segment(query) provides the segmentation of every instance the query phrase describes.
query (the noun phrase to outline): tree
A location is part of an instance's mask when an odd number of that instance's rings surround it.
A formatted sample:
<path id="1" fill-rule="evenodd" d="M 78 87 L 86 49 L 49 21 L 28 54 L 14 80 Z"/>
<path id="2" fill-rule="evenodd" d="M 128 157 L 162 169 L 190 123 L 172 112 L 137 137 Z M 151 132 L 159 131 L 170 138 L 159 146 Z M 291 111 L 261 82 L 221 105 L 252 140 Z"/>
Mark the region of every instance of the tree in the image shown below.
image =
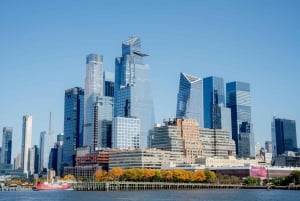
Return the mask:
<path id="1" fill-rule="evenodd" d="M 126 170 L 124 176 L 126 180 L 133 181 L 142 181 L 144 176 L 144 174 L 143 170 L 135 168 L 136 169 L 130 169 Z"/>
<path id="2" fill-rule="evenodd" d="M 193 181 L 196 182 L 203 182 L 207 179 L 206 178 L 205 174 L 203 170 L 197 170 L 199 171 L 195 171 L 193 174 Z"/>
<path id="3" fill-rule="evenodd" d="M 145 181 L 153 181 L 153 177 L 155 176 L 155 171 L 151 169 L 143 169 L 143 172 Z"/>
<path id="4" fill-rule="evenodd" d="M 159 170 L 155 170 L 154 172 L 153 181 L 161 181 L 163 178 L 162 172 Z"/>
<path id="5" fill-rule="evenodd" d="M 296 170 L 294 170 L 290 173 L 289 177 L 291 181 L 292 182 L 296 184 L 296 185 L 300 184 L 300 171 Z"/>
<path id="6" fill-rule="evenodd" d="M 163 178 L 165 181 L 173 181 L 173 172 L 169 170 L 164 171 L 162 172 Z"/>
<path id="7" fill-rule="evenodd" d="M 71 175 L 72 174 L 68 174 L 64 176 L 63 180 L 68 181 L 66 180 L 76 181 L 76 180 L 75 176 Z"/>
<path id="8" fill-rule="evenodd" d="M 260 179 L 249 176 L 249 177 L 246 178 L 244 182 L 245 182 L 246 185 L 255 186 L 255 185 L 259 185 L 260 181 Z"/>
<path id="9" fill-rule="evenodd" d="M 109 171 L 108 175 L 112 180 L 117 181 L 115 180 L 119 181 L 122 176 L 123 176 L 125 172 L 122 168 L 116 167 L 117 168 L 113 168 Z"/>
<path id="10" fill-rule="evenodd" d="M 99 182 L 102 181 L 106 181 L 107 179 L 107 171 L 103 170 L 97 170 L 94 175 L 94 177 L 95 181 Z"/>
<path id="11" fill-rule="evenodd" d="M 204 171 L 206 178 L 206 182 L 209 183 L 215 183 L 216 181 L 216 174 L 213 172 L 209 170 L 204 170 Z"/>

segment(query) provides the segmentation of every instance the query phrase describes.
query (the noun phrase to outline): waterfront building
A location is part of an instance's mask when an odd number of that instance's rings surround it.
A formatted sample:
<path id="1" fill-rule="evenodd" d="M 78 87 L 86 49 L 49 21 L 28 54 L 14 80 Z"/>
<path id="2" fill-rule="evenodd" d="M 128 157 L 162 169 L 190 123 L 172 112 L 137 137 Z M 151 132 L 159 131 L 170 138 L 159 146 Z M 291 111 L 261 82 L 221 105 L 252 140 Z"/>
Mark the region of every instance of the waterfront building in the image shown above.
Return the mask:
<path id="1" fill-rule="evenodd" d="M 1 161 L 0 159 L 0 163 L 5 164 L 11 164 L 12 145 L 12 140 L 13 128 L 11 127 L 5 127 L 3 128 L 2 145 L 2 150 L 0 155 Z"/>
<path id="2" fill-rule="evenodd" d="M 180 153 L 160 150 L 156 149 L 136 149 L 132 150 L 121 150 L 118 152 L 113 152 L 109 153 L 109 169 L 119 167 L 123 169 L 143 168 L 148 169 L 161 169 L 161 168 L 163 164 L 174 163 L 183 163 L 185 159 L 184 158 Z"/>
<path id="3" fill-rule="evenodd" d="M 104 80 L 103 78 L 104 82 L 104 96 L 113 97 L 114 97 L 114 83 L 115 77 L 114 73 L 110 72 L 104 72 Z"/>
<path id="4" fill-rule="evenodd" d="M 250 84 L 242 82 L 235 81 L 226 84 L 226 106 L 231 109 L 232 136 L 232 138 L 235 142 L 237 155 L 240 157 L 255 157 L 254 142 L 254 135 L 252 130 L 251 111 Z M 241 143 L 241 138 L 243 140 Z"/>
<path id="5" fill-rule="evenodd" d="M 65 91 L 64 108 L 64 119 L 63 152 L 63 166 L 75 166 L 75 157 L 77 148 L 83 146 L 83 136 L 84 114 L 84 90 L 79 87 L 75 87 Z"/>
<path id="6" fill-rule="evenodd" d="M 227 158 L 213 157 L 201 157 L 198 159 L 197 160 L 197 164 L 203 165 L 206 167 L 239 167 L 248 166 L 255 165 L 253 166 L 259 165 L 259 161 L 256 159 L 244 158 L 246 159 L 238 159 L 234 156 L 228 156 Z"/>
<path id="7" fill-rule="evenodd" d="M 154 115 L 152 94 L 150 84 L 149 65 L 143 63 L 143 58 L 148 55 L 142 52 L 141 47 L 141 41 L 139 37 L 133 37 L 122 43 L 122 56 L 115 59 L 115 74 L 114 97 L 114 117 L 123 117 L 125 123 L 125 118 L 134 118 L 139 119 L 140 129 L 138 140 L 139 140 L 138 147 L 145 148 L 148 146 L 148 141 L 149 131 L 154 125 Z M 116 132 L 115 135 L 122 135 L 124 134 Z M 136 141 L 136 137 L 131 139 Z M 135 120 L 130 120 L 127 122 L 131 122 Z M 120 128 L 114 131 L 120 131 Z M 116 125 L 112 125 L 115 129 Z M 119 137 L 115 137 L 115 139 L 119 139 Z M 116 122 L 121 119 L 117 119 Z M 136 144 L 135 142 L 131 144 Z"/>
<path id="8" fill-rule="evenodd" d="M 112 148 L 123 149 L 132 149 L 139 148 L 140 146 L 140 140 L 141 126 L 140 119 L 136 118 L 120 117 L 116 117 L 113 119 L 112 136 Z"/>
<path id="9" fill-rule="evenodd" d="M 68 167 L 64 167 L 64 175 L 72 175 L 79 180 L 84 180 L 88 179 L 89 180 L 93 180 L 94 178 L 95 172 L 98 170 L 102 170 L 101 166 L 95 165 L 91 165 L 93 166 L 82 166 Z"/>
<path id="10" fill-rule="evenodd" d="M 288 151 L 283 154 L 279 155 L 278 155 L 275 157 L 273 157 L 272 164 L 273 166 L 286 167 L 300 167 L 300 155 L 295 153 L 296 152 Z"/>
<path id="11" fill-rule="evenodd" d="M 297 152 L 297 139 L 296 128 L 296 124 L 295 120 L 283 119 L 274 117 L 273 120 L 271 127 L 272 125 L 272 135 L 273 155 L 274 157 L 282 154 L 286 152 L 287 151 L 292 151 Z"/>
<path id="12" fill-rule="evenodd" d="M 29 157 L 28 155 L 30 147 L 31 147 L 32 129 L 32 116 L 30 115 L 24 115 L 23 118 L 22 136 L 21 151 L 21 169 L 24 171 L 22 172 L 28 175 L 28 171 L 29 161 L 28 162 Z"/>
<path id="13" fill-rule="evenodd" d="M 95 125 L 94 118 L 94 108 L 97 97 L 102 96 L 103 96 L 103 59 L 102 55 L 93 54 L 89 54 L 86 58 L 86 72 L 85 83 L 84 106 L 84 132 L 83 145 L 85 146 L 89 146 L 94 150 L 95 150 L 94 143 L 94 129 Z"/>
<path id="14" fill-rule="evenodd" d="M 223 78 L 212 76 L 203 79 L 203 92 L 204 124 L 204 128 L 215 129 L 222 129 L 222 124 L 221 109 L 220 105 L 224 106 L 225 104 L 224 82 Z"/>
<path id="15" fill-rule="evenodd" d="M 236 156 L 235 143 L 230 137 L 230 135 L 228 131 L 220 129 L 214 129 L 200 128 L 199 135 L 200 135 L 200 139 L 202 146 L 202 156 L 205 157 L 212 157 L 226 159 L 230 157 L 231 156 Z"/>
<path id="16" fill-rule="evenodd" d="M 170 151 L 180 154 L 184 155 L 186 163 L 194 163 L 196 158 L 202 155 L 202 148 L 199 133 L 199 128 L 197 120 L 191 119 L 170 118 L 164 120 L 165 126 L 156 126 L 151 132 L 151 148 L 153 148 Z"/>
<path id="17" fill-rule="evenodd" d="M 198 77 L 184 73 L 181 73 L 180 76 L 179 86 L 179 90 L 177 96 L 177 102 L 176 117 L 179 118 L 184 118 L 195 119 L 198 121 L 198 125 L 203 128 L 203 104 L 202 85 L 202 81 L 203 80 Z"/>

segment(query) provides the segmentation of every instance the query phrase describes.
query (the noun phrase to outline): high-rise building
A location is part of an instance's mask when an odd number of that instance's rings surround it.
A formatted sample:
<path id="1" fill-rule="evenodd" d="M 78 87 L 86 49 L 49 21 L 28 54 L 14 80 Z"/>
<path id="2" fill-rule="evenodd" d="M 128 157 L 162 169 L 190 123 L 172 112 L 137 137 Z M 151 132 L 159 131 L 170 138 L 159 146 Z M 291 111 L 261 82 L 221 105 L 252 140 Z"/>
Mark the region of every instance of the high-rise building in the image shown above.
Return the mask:
<path id="1" fill-rule="evenodd" d="M 57 150 L 57 169 L 56 167 L 57 171 L 56 173 L 58 176 L 62 176 L 63 172 L 63 145 L 64 135 L 63 133 L 59 133 L 57 136 L 57 140 L 56 144 Z"/>
<path id="2" fill-rule="evenodd" d="M 11 164 L 12 144 L 12 140 L 13 128 L 11 127 L 4 127 L 3 129 L 2 146 L 2 151 L 0 163 L 7 164 Z"/>
<path id="3" fill-rule="evenodd" d="M 267 153 L 272 153 L 272 141 L 265 141 L 265 149 Z"/>
<path id="4" fill-rule="evenodd" d="M 296 124 L 295 120 L 283 119 L 274 117 L 273 119 L 272 126 L 272 131 L 273 129 L 272 135 L 273 155 L 275 157 L 279 155 L 281 155 L 288 151 L 292 151 L 297 152 L 297 139 L 296 128 Z"/>
<path id="5" fill-rule="evenodd" d="M 204 117 L 204 128 L 217 129 L 222 129 L 222 127 L 221 106 L 225 106 L 225 97 L 224 86 L 224 82 L 223 78 L 212 76 L 203 79 L 203 95 Z"/>
<path id="6" fill-rule="evenodd" d="M 220 129 L 214 129 L 200 128 L 200 140 L 202 144 L 202 156 L 207 157 L 223 158 L 227 159 L 231 156 L 236 156 L 235 143 L 230 137 L 229 131 Z"/>
<path id="7" fill-rule="evenodd" d="M 31 175 L 40 173 L 39 172 L 39 149 L 37 145 L 34 145 L 31 149 L 30 147 L 29 154 L 29 174 Z"/>
<path id="8" fill-rule="evenodd" d="M 47 170 L 49 169 L 49 165 L 48 167 L 49 161 L 49 155 L 52 147 L 53 148 L 55 144 L 55 135 L 52 126 L 52 115 L 50 111 L 49 127 L 49 129 L 48 133 L 45 131 L 41 132 L 40 135 L 40 168 L 39 166 L 40 171 Z"/>
<path id="9" fill-rule="evenodd" d="M 149 65 L 143 63 L 143 58 L 148 55 L 141 51 L 141 42 L 139 37 L 133 37 L 128 40 L 122 43 L 122 57 L 116 58 L 115 63 L 114 109 L 114 117 L 118 117 L 133 118 L 133 121 L 140 120 L 140 125 L 139 148 L 147 148 L 148 144 L 148 138 L 150 129 L 154 126 L 154 115 L 152 94 L 150 84 L 149 72 L 150 70 Z M 117 132 L 115 135 L 119 135 Z M 120 129 L 114 130 L 116 131 Z"/>
<path id="10" fill-rule="evenodd" d="M 104 72 L 104 96 L 113 97 L 114 97 L 114 81 L 115 77 L 114 73 L 110 72 Z"/>
<path id="11" fill-rule="evenodd" d="M 97 97 L 103 96 L 103 59 L 102 55 L 92 54 L 88 54 L 86 60 L 86 72 L 85 83 L 84 106 L 84 132 L 83 145 L 86 146 L 90 146 L 94 151 L 95 147 L 93 145 L 94 136 L 94 127 L 95 129 L 94 120 L 94 109 Z"/>
<path id="12" fill-rule="evenodd" d="M 21 155 L 19 152 L 16 157 L 14 159 L 14 170 L 17 170 L 21 168 Z"/>
<path id="13" fill-rule="evenodd" d="M 180 76 L 179 89 L 177 97 L 177 102 L 176 117 L 179 118 L 184 118 L 195 119 L 197 120 L 200 127 L 203 127 L 203 105 L 202 84 L 202 79 L 199 78 L 195 76 L 189 75 L 185 73 L 181 73 Z"/>
<path id="14" fill-rule="evenodd" d="M 164 120 L 165 126 L 156 126 L 151 132 L 151 148 L 155 148 L 164 150 L 169 151 L 177 152 L 180 154 L 184 155 L 185 159 L 185 163 L 191 164 L 195 162 L 198 157 L 202 155 L 202 146 L 200 140 L 198 121 L 194 119 L 170 118 Z"/>
<path id="15" fill-rule="evenodd" d="M 29 155 L 28 157 L 30 147 L 31 147 L 32 129 L 32 116 L 30 115 L 26 115 L 24 116 L 23 117 L 23 122 L 22 133 L 22 137 L 21 156 L 21 167 L 23 171 L 24 174 L 25 172 L 28 176 L 29 159 Z"/>
<path id="16" fill-rule="evenodd" d="M 101 97 L 97 97 L 94 110 L 95 115 L 94 120 L 95 120 L 94 137 L 95 137 L 94 142 L 95 143 L 94 147 L 101 148 L 110 148 L 112 145 L 112 128 L 113 108 L 113 98 L 109 96 L 99 96 Z"/>
<path id="17" fill-rule="evenodd" d="M 136 118 L 119 117 L 115 117 L 113 120 L 112 137 L 112 146 L 113 148 L 122 149 L 135 149 L 140 147 L 140 128 L 141 122 L 140 124 L 140 119 Z"/>
<path id="18" fill-rule="evenodd" d="M 75 87 L 65 91 L 64 108 L 64 133 L 63 137 L 64 141 L 63 146 L 63 166 L 75 166 L 75 157 L 77 148 L 83 146 L 83 136 L 84 114 L 84 90 L 79 87 Z"/>
<path id="19" fill-rule="evenodd" d="M 241 82 L 235 81 L 226 84 L 226 104 L 231 110 L 232 135 L 232 139 L 235 141 L 237 154 L 240 157 L 255 157 L 254 142 L 254 135 L 252 130 L 251 111 L 250 83 Z M 241 142 L 242 139 L 242 144 Z"/>

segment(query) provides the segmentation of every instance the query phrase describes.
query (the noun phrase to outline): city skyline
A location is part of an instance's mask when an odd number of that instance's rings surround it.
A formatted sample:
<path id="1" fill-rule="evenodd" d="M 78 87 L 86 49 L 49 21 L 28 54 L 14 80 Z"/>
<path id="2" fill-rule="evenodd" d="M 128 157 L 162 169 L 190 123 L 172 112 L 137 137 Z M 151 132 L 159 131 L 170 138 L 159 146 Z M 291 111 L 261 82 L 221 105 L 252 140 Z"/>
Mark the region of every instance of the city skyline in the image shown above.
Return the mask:
<path id="1" fill-rule="evenodd" d="M 2 77 L 0 88 L 4 95 L 0 101 L 0 127 L 13 127 L 13 158 L 20 151 L 22 131 L 22 116 L 30 113 L 33 117 L 33 134 L 31 146 L 38 143 L 39 133 L 48 128 L 48 114 L 52 111 L 54 132 L 57 134 L 63 131 L 64 91 L 73 87 L 84 87 L 85 67 L 84 59 L 87 54 L 94 53 L 103 55 L 104 69 L 108 71 L 114 71 L 114 59 L 120 55 L 120 43 L 129 36 L 138 35 L 142 38 L 143 46 L 150 57 L 145 58 L 145 62 L 151 66 L 151 86 L 153 93 L 155 116 L 155 122 L 160 123 L 164 117 L 175 117 L 176 100 L 178 89 L 178 75 L 182 72 L 199 77 L 217 76 L 224 78 L 225 83 L 235 80 L 250 83 L 251 87 L 253 132 L 255 139 L 262 147 L 265 141 L 271 139 L 271 123 L 274 112 L 278 117 L 295 120 L 298 133 L 300 119 L 297 98 L 299 92 L 297 75 L 300 63 L 298 56 L 300 48 L 298 37 L 300 32 L 300 28 L 298 24 L 300 3 L 296 1 L 282 2 L 272 0 L 272 6 L 266 1 L 236 2 L 223 2 L 193 1 L 187 3 L 166 1 L 160 4 L 156 3 L 132 1 L 135 6 L 131 7 L 125 3 L 107 3 L 103 4 L 95 2 L 89 4 L 84 1 L 79 1 L 71 6 L 66 2 L 19 2 L 16 8 L 12 2 L 0 2 L 0 22 L 2 26 L 0 37 L 1 47 L 0 73 Z M 120 14 L 125 7 L 129 12 L 124 16 Z M 128 23 L 137 19 L 138 23 Z M 104 11 L 99 13 L 99 8 Z"/>

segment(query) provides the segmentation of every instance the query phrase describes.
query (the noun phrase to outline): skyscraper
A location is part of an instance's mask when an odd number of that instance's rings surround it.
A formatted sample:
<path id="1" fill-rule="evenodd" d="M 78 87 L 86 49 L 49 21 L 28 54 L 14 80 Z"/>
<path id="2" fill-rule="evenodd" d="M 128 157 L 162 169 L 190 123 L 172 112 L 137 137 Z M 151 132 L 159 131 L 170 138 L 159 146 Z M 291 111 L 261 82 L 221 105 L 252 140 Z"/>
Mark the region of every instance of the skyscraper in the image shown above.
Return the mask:
<path id="1" fill-rule="evenodd" d="M 50 111 L 49 128 L 48 134 L 46 131 L 40 133 L 40 161 L 40 168 L 39 166 L 40 171 L 47 170 L 49 169 L 49 165 L 48 167 L 49 161 L 49 156 L 50 152 L 53 147 L 55 143 L 55 136 L 53 132 L 52 125 L 52 116 Z"/>
<path id="2" fill-rule="evenodd" d="M 296 124 L 295 120 L 291 120 L 278 118 L 274 117 L 273 120 L 272 124 L 273 128 L 272 140 L 273 150 L 273 155 L 274 157 L 282 154 L 287 151 L 292 151 L 297 152 L 297 139 L 296 128 Z"/>
<path id="3" fill-rule="evenodd" d="M 104 96 L 113 97 L 114 97 L 114 73 L 110 72 L 104 72 Z"/>
<path id="4" fill-rule="evenodd" d="M 188 118 L 197 120 L 200 127 L 203 127 L 203 104 L 202 85 L 202 81 L 200 78 L 190 75 L 181 72 L 180 76 L 179 89 L 177 97 L 177 102 L 176 117 L 179 118 Z"/>
<path id="5" fill-rule="evenodd" d="M 224 82 L 223 78 L 211 76 L 203 79 L 203 94 L 204 116 L 204 128 L 217 129 L 221 129 L 222 127 L 221 106 L 225 107 L 225 97 L 224 86 Z"/>
<path id="6" fill-rule="evenodd" d="M 75 160 L 76 148 L 83 146 L 83 140 L 84 108 L 84 90 L 79 87 L 75 87 L 65 91 L 64 116 L 64 133 L 63 137 L 64 141 L 63 145 L 63 166 L 75 166 Z"/>
<path id="7" fill-rule="evenodd" d="M 22 137 L 21 156 L 21 167 L 24 173 L 28 174 L 29 160 L 29 155 L 28 157 L 30 147 L 31 147 L 32 128 L 32 116 L 30 115 L 25 115 L 24 117 L 23 115 L 23 120 Z"/>
<path id="8" fill-rule="evenodd" d="M 0 163 L 7 164 L 11 164 L 12 145 L 12 140 L 13 128 L 11 127 L 4 127 L 3 129 L 2 146 L 2 155 Z"/>
<path id="9" fill-rule="evenodd" d="M 133 37 L 122 43 L 122 57 L 116 58 L 115 65 L 115 77 L 114 100 L 114 117 L 119 117 L 139 119 L 140 121 L 140 148 L 147 148 L 148 144 L 148 135 L 154 124 L 154 115 L 152 95 L 150 84 L 149 72 L 150 70 L 149 65 L 143 63 L 143 58 L 148 55 L 141 51 L 141 42 L 139 37 Z M 118 135 L 118 133 L 113 133 L 113 135 Z M 118 129 L 113 130 L 117 131 Z M 117 139 L 116 137 L 113 139 Z"/>
<path id="10" fill-rule="evenodd" d="M 227 107 L 231 108 L 232 133 L 232 137 L 236 144 L 237 155 L 241 157 L 255 157 L 254 142 L 254 135 L 252 131 L 251 110 L 250 84 L 242 82 L 235 81 L 226 84 L 226 103 Z M 243 149 L 244 151 L 240 150 Z"/>
<path id="11" fill-rule="evenodd" d="M 86 60 L 86 71 L 85 84 L 84 107 L 84 132 L 83 145 L 85 146 L 89 146 L 94 149 L 93 145 L 94 133 L 94 109 L 97 97 L 102 96 L 103 96 L 103 59 L 102 55 L 92 54 L 88 54 Z"/>

